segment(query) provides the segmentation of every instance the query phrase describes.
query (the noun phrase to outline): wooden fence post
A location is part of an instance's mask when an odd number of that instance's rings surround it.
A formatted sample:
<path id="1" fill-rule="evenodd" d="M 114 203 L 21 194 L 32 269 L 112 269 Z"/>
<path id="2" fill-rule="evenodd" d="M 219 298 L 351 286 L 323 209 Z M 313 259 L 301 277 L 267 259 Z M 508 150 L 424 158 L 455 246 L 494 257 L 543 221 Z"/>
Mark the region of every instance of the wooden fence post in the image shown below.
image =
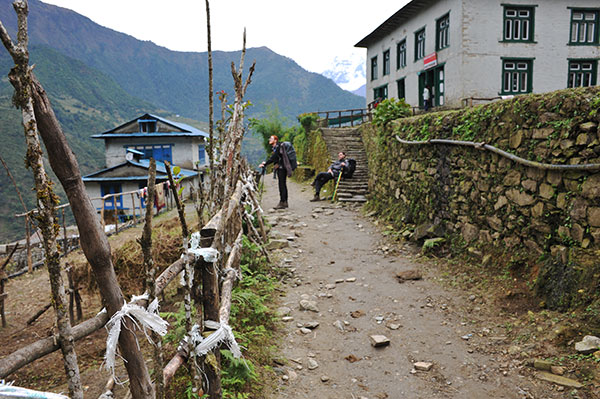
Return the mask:
<path id="1" fill-rule="evenodd" d="M 117 199 L 116 195 L 113 195 L 113 202 L 115 221 L 115 234 L 118 234 L 118 220 L 119 218 L 117 206 Z"/>
<path id="2" fill-rule="evenodd" d="M 29 214 L 29 213 L 26 213 L 25 217 L 26 221 L 26 243 L 27 257 L 28 271 L 30 274 L 33 270 L 32 256 L 31 245 L 30 221 Z"/>
<path id="3" fill-rule="evenodd" d="M 137 224 L 137 220 L 136 213 L 135 204 L 134 195 L 133 193 L 129 194 L 131 195 L 132 211 L 134 225 Z"/>
<path id="4" fill-rule="evenodd" d="M 64 254 L 67 254 L 69 252 L 68 249 L 68 241 L 66 225 L 65 216 L 65 209 L 64 207 L 61 209 L 62 213 L 63 235 L 63 250 Z"/>

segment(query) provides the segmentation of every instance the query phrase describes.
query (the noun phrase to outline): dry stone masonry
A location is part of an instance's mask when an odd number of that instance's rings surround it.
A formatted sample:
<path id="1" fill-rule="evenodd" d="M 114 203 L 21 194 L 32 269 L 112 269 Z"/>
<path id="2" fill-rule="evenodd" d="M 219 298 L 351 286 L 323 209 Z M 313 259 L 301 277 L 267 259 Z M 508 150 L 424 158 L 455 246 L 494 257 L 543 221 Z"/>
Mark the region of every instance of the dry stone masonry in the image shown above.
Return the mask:
<path id="1" fill-rule="evenodd" d="M 569 165 L 600 164 L 600 87 L 559 91 L 540 95 L 530 95 L 461 110 L 426 114 L 394 121 L 384 129 L 366 125 L 362 130 L 370 167 L 370 207 L 399 228 L 414 227 L 420 238 L 447 236 L 457 245 L 491 250 L 514 259 L 516 253 L 527 265 L 533 265 L 538 293 L 553 307 L 565 307 L 574 304 L 577 290 L 588 288 L 593 292 L 593 284 L 598 282 L 599 263 L 593 254 L 600 249 L 600 170 L 550 170 L 522 165 L 505 157 L 484 149 L 483 144 L 487 144 L 524 159 L 545 164 Z M 425 141 L 433 139 L 445 139 L 481 143 L 475 147 L 435 144 L 414 145 L 402 144 L 395 136 L 407 141 Z"/>

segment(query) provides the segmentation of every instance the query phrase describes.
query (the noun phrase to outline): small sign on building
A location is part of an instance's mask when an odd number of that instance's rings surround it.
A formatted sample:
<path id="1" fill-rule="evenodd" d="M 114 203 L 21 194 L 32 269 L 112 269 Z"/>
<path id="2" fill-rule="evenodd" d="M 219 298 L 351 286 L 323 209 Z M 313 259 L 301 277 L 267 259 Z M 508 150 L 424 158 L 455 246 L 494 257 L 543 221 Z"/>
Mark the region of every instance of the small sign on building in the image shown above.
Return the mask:
<path id="1" fill-rule="evenodd" d="M 428 69 L 437 65 L 437 53 L 433 53 L 424 57 L 424 69 Z"/>

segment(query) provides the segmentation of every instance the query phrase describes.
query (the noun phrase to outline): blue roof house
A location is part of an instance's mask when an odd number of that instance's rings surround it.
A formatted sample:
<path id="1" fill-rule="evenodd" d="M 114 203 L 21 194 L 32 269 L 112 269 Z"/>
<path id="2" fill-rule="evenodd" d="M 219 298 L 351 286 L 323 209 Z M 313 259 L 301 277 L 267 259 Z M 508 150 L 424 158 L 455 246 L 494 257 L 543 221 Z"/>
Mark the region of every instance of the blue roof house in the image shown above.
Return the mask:
<path id="1" fill-rule="evenodd" d="M 207 133 L 191 126 L 150 114 L 146 114 L 112 129 L 91 137 L 105 140 L 106 168 L 82 177 L 90 198 L 98 198 L 110 193 L 126 193 L 139 190 L 147 185 L 149 161 L 152 156 L 157 162 L 156 182 L 160 183 L 168 180 L 164 161 L 168 161 L 172 166 L 179 166 L 180 170 L 175 179 L 182 178 L 183 192 L 184 197 L 190 195 L 190 186 L 197 188 L 207 167 L 207 155 L 205 149 L 208 138 Z M 136 195 L 123 195 L 104 202 L 105 210 L 117 208 L 119 215 L 132 216 L 134 209 L 139 214 L 140 202 Z M 97 209 L 102 209 L 102 200 L 92 200 Z"/>

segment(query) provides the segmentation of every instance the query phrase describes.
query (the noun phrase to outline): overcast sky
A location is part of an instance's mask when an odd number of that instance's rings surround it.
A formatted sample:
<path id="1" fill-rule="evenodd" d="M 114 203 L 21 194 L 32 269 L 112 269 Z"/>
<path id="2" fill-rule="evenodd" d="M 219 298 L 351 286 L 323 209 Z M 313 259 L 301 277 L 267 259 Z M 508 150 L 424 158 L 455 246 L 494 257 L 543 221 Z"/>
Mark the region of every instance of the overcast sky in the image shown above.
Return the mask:
<path id="1" fill-rule="evenodd" d="M 307 70 L 320 73 L 329 68 L 335 56 L 348 59 L 353 54 L 365 55 L 365 49 L 356 49 L 354 45 L 402 7 L 409 0 L 381 0 L 372 2 L 358 0 L 210 0 L 212 40 L 212 50 L 232 51 L 241 49 L 243 29 L 247 30 L 247 47 L 266 46 L 277 53 L 291 58 Z M 71 9 L 101 25 L 131 35 L 140 40 L 149 40 L 160 46 L 179 51 L 198 51 L 203 52 L 207 50 L 206 30 L 206 9 L 204 0 L 42 0 L 47 3 Z"/>

